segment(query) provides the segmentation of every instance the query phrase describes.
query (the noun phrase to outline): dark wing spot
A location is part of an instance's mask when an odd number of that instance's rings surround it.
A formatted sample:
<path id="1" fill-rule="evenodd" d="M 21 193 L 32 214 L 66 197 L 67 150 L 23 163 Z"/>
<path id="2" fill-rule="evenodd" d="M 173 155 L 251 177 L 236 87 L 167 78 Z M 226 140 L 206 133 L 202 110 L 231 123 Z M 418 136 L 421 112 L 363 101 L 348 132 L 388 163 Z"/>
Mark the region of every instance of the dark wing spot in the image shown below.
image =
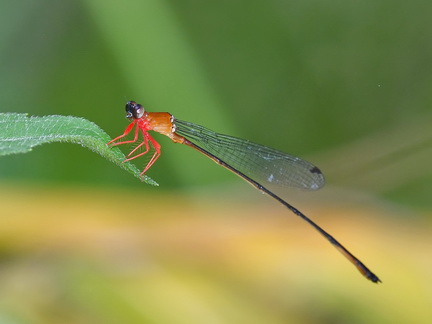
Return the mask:
<path id="1" fill-rule="evenodd" d="M 312 167 L 314 168 L 310 169 L 310 172 L 316 174 L 322 174 L 322 173 L 318 167 Z"/>

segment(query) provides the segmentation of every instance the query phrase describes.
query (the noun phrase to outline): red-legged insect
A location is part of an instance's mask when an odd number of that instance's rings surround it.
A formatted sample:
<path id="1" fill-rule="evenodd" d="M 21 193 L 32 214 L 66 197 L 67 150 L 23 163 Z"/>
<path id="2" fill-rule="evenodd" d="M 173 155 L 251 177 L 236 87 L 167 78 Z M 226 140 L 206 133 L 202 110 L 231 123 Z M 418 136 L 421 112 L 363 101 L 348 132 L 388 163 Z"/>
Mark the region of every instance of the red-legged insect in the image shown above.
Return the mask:
<path id="1" fill-rule="evenodd" d="M 173 142 L 187 145 L 202 153 L 214 161 L 242 178 L 260 191 L 266 194 L 280 203 L 307 222 L 328 240 L 338 250 L 368 279 L 375 283 L 382 282 L 379 278 L 334 238 L 309 218 L 293 206 L 265 187 L 261 183 L 279 186 L 286 186 L 310 190 L 317 190 L 324 185 L 324 176 L 316 166 L 304 160 L 271 148 L 242 139 L 214 132 L 202 126 L 174 118 L 171 114 L 164 112 L 146 112 L 144 107 L 131 100 L 126 105 L 127 118 L 132 121 L 123 133 L 107 144 L 113 146 L 140 141 L 140 132 L 143 140 L 128 155 L 126 162 L 146 154 L 154 147 L 154 153 L 141 174 L 145 174 L 161 155 L 161 147 L 148 132 L 155 131 L 171 138 Z M 119 142 L 117 141 L 128 135 L 132 130 L 136 125 L 133 139 Z M 144 152 L 136 153 L 139 148 L 144 148 Z"/>

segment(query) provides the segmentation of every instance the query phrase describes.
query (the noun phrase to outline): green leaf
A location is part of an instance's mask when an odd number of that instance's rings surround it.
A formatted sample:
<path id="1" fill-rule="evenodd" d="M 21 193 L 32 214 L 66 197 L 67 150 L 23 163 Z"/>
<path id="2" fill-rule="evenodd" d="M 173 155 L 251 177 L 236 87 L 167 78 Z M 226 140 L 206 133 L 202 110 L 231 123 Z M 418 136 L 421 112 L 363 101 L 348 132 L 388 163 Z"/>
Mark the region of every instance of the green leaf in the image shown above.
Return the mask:
<path id="1" fill-rule="evenodd" d="M 33 116 L 29 118 L 27 114 L 9 113 L 0 113 L 0 156 L 19 153 L 25 153 L 31 151 L 33 147 L 46 143 L 55 142 L 67 142 L 79 144 L 99 154 L 132 174 L 141 180 L 152 185 L 158 185 L 154 180 L 147 176 L 140 176 L 140 171 L 137 167 L 130 163 L 123 163 L 126 157 L 117 147 L 111 148 L 106 145 L 110 140 L 110 136 L 94 123 L 82 118 L 67 116 L 60 116 L 56 115 L 37 117 Z"/>

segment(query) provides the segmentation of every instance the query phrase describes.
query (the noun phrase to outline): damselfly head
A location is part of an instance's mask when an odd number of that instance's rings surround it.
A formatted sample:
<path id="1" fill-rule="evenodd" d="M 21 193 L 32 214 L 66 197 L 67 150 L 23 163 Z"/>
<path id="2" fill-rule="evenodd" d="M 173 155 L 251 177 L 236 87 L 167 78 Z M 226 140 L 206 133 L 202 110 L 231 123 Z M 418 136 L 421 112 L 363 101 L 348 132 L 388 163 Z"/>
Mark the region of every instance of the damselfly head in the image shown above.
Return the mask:
<path id="1" fill-rule="evenodd" d="M 127 118 L 131 120 L 141 118 L 144 114 L 145 111 L 143 106 L 133 101 L 128 101 L 125 107 L 126 113 L 127 111 L 126 118 Z"/>

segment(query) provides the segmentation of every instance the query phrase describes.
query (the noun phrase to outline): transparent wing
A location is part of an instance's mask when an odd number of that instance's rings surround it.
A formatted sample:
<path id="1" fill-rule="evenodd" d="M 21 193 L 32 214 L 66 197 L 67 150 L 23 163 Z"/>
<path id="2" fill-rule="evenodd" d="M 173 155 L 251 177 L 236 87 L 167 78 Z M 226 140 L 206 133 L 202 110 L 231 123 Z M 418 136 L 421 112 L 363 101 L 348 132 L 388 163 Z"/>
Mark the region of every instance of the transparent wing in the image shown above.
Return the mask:
<path id="1" fill-rule="evenodd" d="M 176 119 L 174 122 L 176 128 L 175 133 L 184 137 L 249 177 L 260 183 L 266 182 L 275 185 L 285 187 L 293 187 L 308 190 L 316 190 L 322 187 L 325 182 L 324 177 L 320 170 L 312 164 L 304 160 L 274 149 L 242 139 L 214 132 L 202 126 Z"/>

